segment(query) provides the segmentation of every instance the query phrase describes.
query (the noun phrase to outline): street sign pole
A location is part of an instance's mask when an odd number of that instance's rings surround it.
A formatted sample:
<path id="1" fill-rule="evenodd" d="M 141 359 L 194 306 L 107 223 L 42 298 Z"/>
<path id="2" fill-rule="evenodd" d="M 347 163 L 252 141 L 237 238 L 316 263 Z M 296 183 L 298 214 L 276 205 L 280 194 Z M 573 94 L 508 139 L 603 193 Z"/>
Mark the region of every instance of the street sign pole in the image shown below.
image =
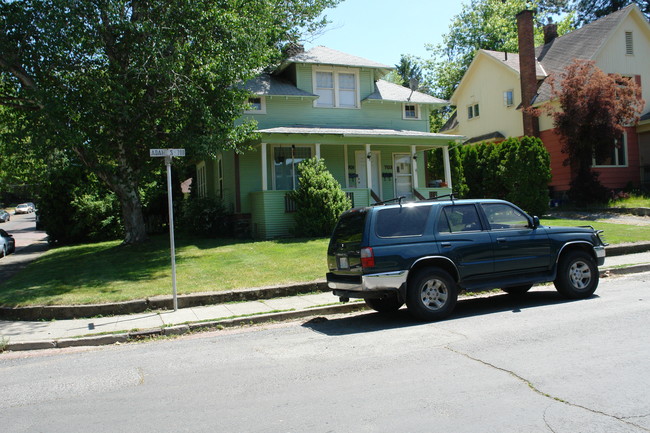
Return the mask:
<path id="1" fill-rule="evenodd" d="M 172 157 L 173 156 L 169 155 L 165 157 L 165 161 L 167 173 L 167 182 L 168 202 L 169 224 L 171 259 L 172 279 L 173 307 L 174 311 L 178 311 L 176 276 L 175 252 L 174 231 L 173 207 L 172 192 L 171 162 Z"/>
<path id="2" fill-rule="evenodd" d="M 175 156 L 180 157 L 185 155 L 185 149 L 150 149 L 150 157 L 164 157 L 166 166 L 167 176 L 168 207 L 169 221 L 170 246 L 171 254 L 172 283 L 173 301 L 173 308 L 175 312 L 178 309 L 176 278 L 175 250 L 174 231 L 173 207 L 172 192 L 171 160 Z"/>

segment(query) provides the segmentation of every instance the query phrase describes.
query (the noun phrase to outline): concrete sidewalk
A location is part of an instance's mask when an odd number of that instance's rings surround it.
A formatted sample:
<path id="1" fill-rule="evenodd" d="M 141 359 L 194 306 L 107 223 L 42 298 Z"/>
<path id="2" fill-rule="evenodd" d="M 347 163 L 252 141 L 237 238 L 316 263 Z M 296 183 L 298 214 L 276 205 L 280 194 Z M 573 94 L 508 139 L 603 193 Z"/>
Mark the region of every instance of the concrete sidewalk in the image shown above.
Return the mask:
<path id="1" fill-rule="evenodd" d="M 99 345 L 119 343 L 161 335 L 175 335 L 201 329 L 218 329 L 225 327 L 284 320 L 321 315 L 350 312 L 365 309 L 365 303 L 358 301 L 343 304 L 330 292 L 306 294 L 270 299 L 183 308 L 176 311 L 161 310 L 135 314 L 66 320 L 44 321 L 0 321 L 0 350 L 4 349 L 12 351 Z M 650 252 L 614 256 L 606 258 L 606 266 L 601 269 L 601 273 L 611 275 L 650 271 Z"/>

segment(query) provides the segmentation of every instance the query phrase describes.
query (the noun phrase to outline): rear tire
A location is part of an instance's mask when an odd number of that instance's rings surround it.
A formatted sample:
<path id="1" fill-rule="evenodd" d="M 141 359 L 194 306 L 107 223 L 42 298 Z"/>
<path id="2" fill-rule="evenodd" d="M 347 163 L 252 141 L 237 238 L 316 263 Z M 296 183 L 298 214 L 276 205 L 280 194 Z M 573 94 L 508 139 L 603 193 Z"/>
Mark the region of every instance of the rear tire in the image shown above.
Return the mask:
<path id="1" fill-rule="evenodd" d="M 368 307 L 380 313 L 389 313 L 396 312 L 404 304 L 399 299 L 397 295 L 387 295 L 381 298 L 371 298 L 365 299 L 365 302 Z"/>
<path id="2" fill-rule="evenodd" d="M 429 268 L 418 272 L 409 282 L 406 299 L 406 303 L 409 311 L 415 318 L 425 321 L 433 321 L 443 319 L 451 314 L 456 304 L 458 295 L 457 285 L 451 276 L 444 270 L 437 268 Z"/>
<path id="3" fill-rule="evenodd" d="M 581 251 L 574 251 L 568 253 L 561 258 L 559 262 L 557 275 L 554 284 L 558 292 L 563 296 L 570 299 L 582 299 L 591 296 L 595 291 L 598 285 L 599 279 L 599 275 L 598 268 L 594 260 L 588 253 Z"/>
<path id="4" fill-rule="evenodd" d="M 534 285 L 530 284 L 524 284 L 526 285 L 521 285 L 517 286 L 502 288 L 502 292 L 503 291 L 510 295 L 515 296 L 522 296 L 526 294 L 532 287 Z"/>

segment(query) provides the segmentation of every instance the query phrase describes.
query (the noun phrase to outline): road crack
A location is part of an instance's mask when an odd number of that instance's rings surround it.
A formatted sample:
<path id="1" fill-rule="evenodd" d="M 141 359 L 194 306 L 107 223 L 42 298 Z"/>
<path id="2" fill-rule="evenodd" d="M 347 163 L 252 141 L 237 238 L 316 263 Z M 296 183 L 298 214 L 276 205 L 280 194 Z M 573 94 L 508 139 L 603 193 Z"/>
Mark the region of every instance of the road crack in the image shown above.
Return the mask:
<path id="1" fill-rule="evenodd" d="M 444 347 L 450 351 L 471 360 L 482 364 L 486 366 L 508 374 L 529 387 L 534 392 L 544 397 L 571 407 L 582 409 L 591 413 L 607 417 L 650 433 L 650 429 L 629 421 L 630 418 L 641 418 L 649 415 L 645 415 L 638 417 L 620 417 L 598 410 L 594 409 L 575 403 L 568 401 L 557 396 L 554 396 L 539 389 L 529 380 L 508 369 L 500 367 L 488 362 L 472 356 L 468 354 L 452 348 L 448 345 Z M 546 420 L 545 418 L 544 420 L 549 430 L 553 431 Z"/>

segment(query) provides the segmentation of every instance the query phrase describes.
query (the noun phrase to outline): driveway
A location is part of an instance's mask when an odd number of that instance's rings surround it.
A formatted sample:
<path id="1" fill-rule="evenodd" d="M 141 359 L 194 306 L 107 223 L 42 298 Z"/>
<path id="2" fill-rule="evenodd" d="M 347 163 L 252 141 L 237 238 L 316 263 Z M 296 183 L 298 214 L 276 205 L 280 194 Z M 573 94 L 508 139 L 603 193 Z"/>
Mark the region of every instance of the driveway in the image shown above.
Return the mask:
<path id="1" fill-rule="evenodd" d="M 4 281 L 48 249 L 47 236 L 45 231 L 36 230 L 35 225 L 35 213 L 25 214 L 12 215 L 10 221 L 2 224 L 0 227 L 15 237 L 16 249 L 15 253 L 11 254 L 4 258 L 0 259 L 0 281 Z"/>

